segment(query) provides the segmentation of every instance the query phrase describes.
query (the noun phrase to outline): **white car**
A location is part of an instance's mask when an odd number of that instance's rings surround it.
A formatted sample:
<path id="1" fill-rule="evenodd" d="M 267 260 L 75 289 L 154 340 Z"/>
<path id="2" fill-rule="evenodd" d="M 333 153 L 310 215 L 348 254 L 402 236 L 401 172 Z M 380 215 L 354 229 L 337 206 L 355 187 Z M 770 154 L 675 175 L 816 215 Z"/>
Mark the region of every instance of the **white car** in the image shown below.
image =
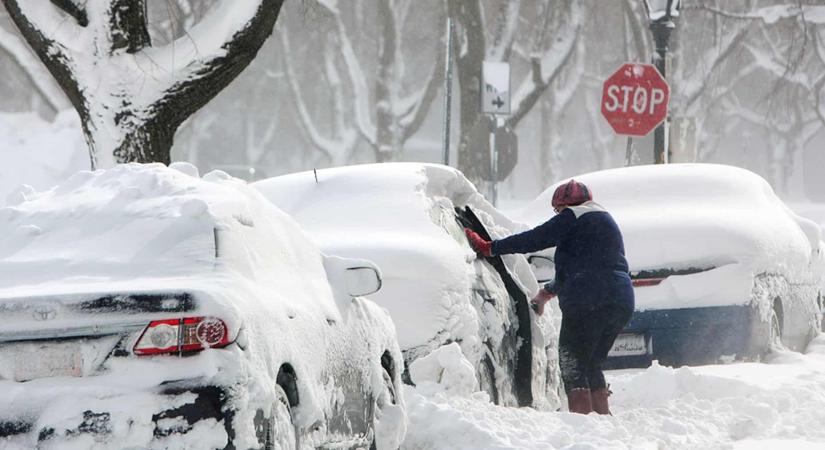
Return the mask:
<path id="1" fill-rule="evenodd" d="M 384 279 L 382 290 L 370 297 L 389 311 L 395 323 L 407 368 L 405 382 L 418 383 L 468 378 L 449 373 L 453 367 L 469 367 L 474 378 L 466 388 L 486 391 L 494 402 L 505 405 L 557 406 L 558 370 L 556 361 L 557 317 L 535 318 L 527 302 L 537 289 L 536 281 L 525 258 L 519 254 L 483 260 L 469 247 L 463 230 L 465 226 L 500 237 L 510 234 L 518 227 L 489 204 L 459 171 L 446 166 L 410 163 L 386 163 L 342 167 L 291 174 L 260 181 L 252 184 L 277 206 L 290 214 L 317 239 L 325 252 L 375 261 L 382 268 Z M 448 364 L 449 345 L 460 345 L 461 364 Z M 436 358 L 442 367 L 422 369 Z"/>
<path id="2" fill-rule="evenodd" d="M 194 448 L 269 449 L 331 446 L 397 448 L 404 436 L 405 418 L 399 387 L 403 362 L 391 320 L 383 309 L 358 296 L 379 289 L 380 276 L 373 263 L 323 255 L 294 221 L 244 183 L 218 171 L 200 178 L 191 165 L 127 165 L 93 172 L 81 172 L 55 188 L 41 193 L 22 190 L 0 212 L 0 417 L 0 446 L 7 448 Z"/>
<path id="3" fill-rule="evenodd" d="M 793 350 L 802 350 L 819 331 L 822 308 L 823 247 L 820 228 L 816 224 L 793 213 L 776 195 L 764 179 L 744 169 L 729 166 L 708 164 L 672 164 L 630 167 L 583 174 L 573 178 L 589 186 L 596 202 L 604 206 L 616 220 L 623 234 L 636 296 L 636 310 L 631 321 L 617 340 L 608 358 L 608 367 L 647 366 L 654 360 L 666 365 L 700 364 L 759 358 L 766 355 L 771 346 L 781 343 Z M 521 219 L 534 227 L 552 217 L 551 197 L 556 186 L 551 186 L 525 209 Z"/>

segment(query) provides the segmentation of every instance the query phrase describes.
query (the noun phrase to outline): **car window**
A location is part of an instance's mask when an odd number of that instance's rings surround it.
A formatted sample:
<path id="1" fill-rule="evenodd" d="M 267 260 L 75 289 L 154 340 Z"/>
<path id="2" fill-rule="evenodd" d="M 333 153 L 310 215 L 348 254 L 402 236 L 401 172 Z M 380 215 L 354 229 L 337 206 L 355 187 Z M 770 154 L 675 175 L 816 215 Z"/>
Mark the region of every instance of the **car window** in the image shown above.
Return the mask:
<path id="1" fill-rule="evenodd" d="M 464 234 L 463 227 L 457 222 L 453 204 L 450 200 L 442 197 L 434 199 L 434 203 L 430 210 L 430 217 L 433 222 L 442 229 L 459 244 L 466 245 L 466 238 Z"/>

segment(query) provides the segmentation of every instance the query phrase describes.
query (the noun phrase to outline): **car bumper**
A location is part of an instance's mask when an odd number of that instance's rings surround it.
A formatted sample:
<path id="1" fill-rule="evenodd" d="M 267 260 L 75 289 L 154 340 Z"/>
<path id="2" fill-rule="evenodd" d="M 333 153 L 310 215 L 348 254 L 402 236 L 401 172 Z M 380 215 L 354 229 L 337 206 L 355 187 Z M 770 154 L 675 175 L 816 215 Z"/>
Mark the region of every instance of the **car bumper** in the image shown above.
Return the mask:
<path id="1" fill-rule="evenodd" d="M 21 448 L 61 448 L 61 443 L 81 445 L 85 442 L 102 444 L 106 448 L 166 448 L 174 442 L 192 443 L 195 448 L 224 448 L 234 435 L 230 426 L 233 413 L 228 407 L 231 389 L 219 386 L 197 385 L 189 381 L 162 384 L 155 392 L 125 393 L 79 406 L 76 400 L 68 402 L 58 394 L 52 403 L 39 412 L 30 410 L 23 412 L 20 417 L 5 417 L 0 420 L 0 438 L 6 442 L 19 444 Z M 203 439 L 194 435 L 207 430 L 210 437 Z"/>
<path id="2" fill-rule="evenodd" d="M 661 365 L 673 366 L 710 364 L 734 360 L 756 358 L 766 350 L 768 345 L 767 325 L 760 318 L 756 308 L 746 305 L 636 311 L 622 333 L 643 335 L 646 343 L 646 353 L 638 355 L 614 356 L 609 355 L 603 367 L 607 369 L 613 369 L 649 366 L 653 360 L 658 360 Z"/>

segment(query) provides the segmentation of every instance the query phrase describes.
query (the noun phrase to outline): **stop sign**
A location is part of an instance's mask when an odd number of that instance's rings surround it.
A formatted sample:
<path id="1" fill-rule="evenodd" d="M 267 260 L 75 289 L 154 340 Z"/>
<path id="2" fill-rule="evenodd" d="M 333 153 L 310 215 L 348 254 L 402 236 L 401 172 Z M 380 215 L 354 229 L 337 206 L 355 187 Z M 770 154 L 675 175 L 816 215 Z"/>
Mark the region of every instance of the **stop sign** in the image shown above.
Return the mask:
<path id="1" fill-rule="evenodd" d="M 617 134 L 633 136 L 645 136 L 666 118 L 669 95 L 669 86 L 654 65 L 648 64 L 639 64 L 625 63 L 604 82 L 601 106 L 602 114 Z"/>

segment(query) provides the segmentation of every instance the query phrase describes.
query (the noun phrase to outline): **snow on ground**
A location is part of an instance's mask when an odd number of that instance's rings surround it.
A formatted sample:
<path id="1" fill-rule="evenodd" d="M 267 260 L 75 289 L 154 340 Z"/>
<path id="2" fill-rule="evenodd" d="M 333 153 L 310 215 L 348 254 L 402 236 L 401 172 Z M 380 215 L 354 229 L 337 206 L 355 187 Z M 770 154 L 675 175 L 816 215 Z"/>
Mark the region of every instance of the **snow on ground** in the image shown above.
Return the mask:
<path id="1" fill-rule="evenodd" d="M 581 415 L 564 412 L 542 412 L 527 408 L 498 407 L 489 403 L 484 394 L 449 395 L 444 392 L 405 387 L 410 424 L 403 449 L 429 450 L 530 449 L 720 449 L 743 450 L 789 449 L 825 449 L 825 334 L 816 339 L 805 354 L 783 351 L 766 363 L 744 363 L 695 367 L 672 368 L 655 365 L 649 368 L 606 372 L 614 394 L 610 399 L 614 416 Z"/>

